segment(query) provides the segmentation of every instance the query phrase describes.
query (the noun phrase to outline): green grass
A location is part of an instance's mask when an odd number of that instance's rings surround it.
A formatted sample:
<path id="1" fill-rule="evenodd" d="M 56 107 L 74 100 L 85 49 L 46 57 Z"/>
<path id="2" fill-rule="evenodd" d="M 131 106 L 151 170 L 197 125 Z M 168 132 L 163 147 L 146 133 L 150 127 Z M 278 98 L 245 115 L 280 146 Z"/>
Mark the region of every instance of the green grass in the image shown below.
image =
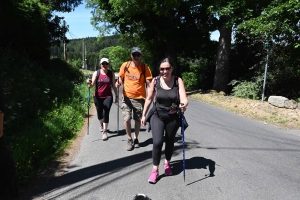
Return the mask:
<path id="1" fill-rule="evenodd" d="M 58 59 L 53 59 L 41 64 L 23 57 L 17 56 L 12 53 L 8 52 L 0 58 L 3 60 L 0 76 L 0 84 L 3 89 L 6 102 L 6 107 L 4 119 L 4 136 L 11 151 L 16 165 L 20 185 L 24 184 L 39 171 L 43 170 L 49 162 L 59 157 L 77 136 L 83 125 L 87 110 L 88 102 L 87 103 L 88 89 L 84 73 L 90 74 L 90 71 L 83 72 L 67 63 Z M 22 71 L 22 73 L 16 73 L 16 71 Z"/>
<path id="2" fill-rule="evenodd" d="M 33 175 L 36 170 L 41 170 L 50 161 L 57 158 L 62 154 L 66 147 L 68 147 L 81 129 L 84 122 L 84 116 L 87 109 L 87 103 L 83 101 L 87 93 L 87 89 L 85 84 L 83 84 L 78 88 L 82 96 L 80 98 L 75 96 L 69 99 L 69 101 L 58 105 L 55 109 L 45 112 L 33 121 L 29 126 L 25 126 L 23 130 L 16 136 L 11 138 L 9 143 L 14 157 L 17 169 L 17 173 L 21 183 L 26 183 L 28 179 Z"/>

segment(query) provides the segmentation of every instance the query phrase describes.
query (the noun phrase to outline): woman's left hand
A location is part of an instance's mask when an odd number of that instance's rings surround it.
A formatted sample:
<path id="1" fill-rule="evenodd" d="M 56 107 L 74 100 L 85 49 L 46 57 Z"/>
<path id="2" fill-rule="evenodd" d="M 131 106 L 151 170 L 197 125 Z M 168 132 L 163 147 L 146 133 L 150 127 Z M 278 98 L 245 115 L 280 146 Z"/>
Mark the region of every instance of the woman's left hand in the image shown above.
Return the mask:
<path id="1" fill-rule="evenodd" d="M 179 107 L 181 110 L 181 112 L 185 112 L 186 111 L 186 107 L 187 105 L 183 103 L 180 103 Z"/>

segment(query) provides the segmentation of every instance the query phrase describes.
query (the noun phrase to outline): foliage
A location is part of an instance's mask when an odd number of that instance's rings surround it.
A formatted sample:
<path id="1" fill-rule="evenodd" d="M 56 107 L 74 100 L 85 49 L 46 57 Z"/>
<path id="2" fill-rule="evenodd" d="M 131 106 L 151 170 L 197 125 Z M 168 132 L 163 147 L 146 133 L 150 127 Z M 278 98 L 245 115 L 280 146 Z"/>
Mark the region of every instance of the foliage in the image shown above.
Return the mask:
<path id="1" fill-rule="evenodd" d="M 192 72 L 186 72 L 182 73 L 182 79 L 183 79 L 186 90 L 189 90 L 196 89 L 197 81 L 198 81 L 197 78 L 196 74 Z"/>
<path id="2" fill-rule="evenodd" d="M 109 58 L 111 66 L 113 71 L 115 71 L 119 72 L 119 70 L 122 64 L 128 60 L 132 59 L 129 57 L 130 53 L 129 50 L 122 48 L 124 47 L 118 46 L 114 46 L 116 47 L 109 47 L 104 49 L 100 51 L 100 58 L 105 57 Z"/>
<path id="3" fill-rule="evenodd" d="M 261 94 L 262 86 L 262 79 L 255 79 L 251 81 L 238 81 L 234 80 L 229 84 L 233 84 L 231 85 L 235 86 L 232 90 L 232 95 L 237 97 L 246 98 L 252 99 L 255 100 L 259 99 L 259 95 Z M 238 84 L 238 85 L 235 84 L 239 83 Z"/>
<path id="4" fill-rule="evenodd" d="M 79 70 L 60 60 L 56 59 L 50 61 L 41 67 L 39 63 L 31 61 L 26 57 L 18 55 L 13 51 L 7 50 L 3 50 L 0 55 L 1 61 L 0 85 L 3 89 L 6 101 L 5 124 L 5 136 L 12 151 L 17 167 L 17 173 L 22 183 L 46 162 L 55 157 L 61 152 L 63 148 L 76 134 L 83 122 L 83 116 L 86 106 L 86 102 L 82 95 L 82 88 L 81 84 L 84 80 L 83 75 Z M 21 71 L 23 73 L 16 73 Z"/>
<path id="5" fill-rule="evenodd" d="M 297 0 L 273 0 L 263 11 L 259 16 L 249 19 L 239 26 L 239 29 L 248 29 L 251 34 L 260 35 L 266 35 L 267 39 L 271 38 L 277 42 L 282 42 L 284 39 L 284 43 L 293 45 L 295 47 L 300 47 L 299 39 L 299 35 L 300 31 L 299 27 L 300 9 L 300 2 Z"/>
<path id="6" fill-rule="evenodd" d="M 47 26 L 45 22 L 47 18 L 47 13 L 50 11 L 49 8 L 40 3 L 36 0 L 18 1 L 9 0 L 1 3 L 0 8 L 0 14 L 1 20 L 0 25 L 3 31 L 0 32 L 0 48 L 9 48 L 13 49 L 16 53 L 26 55 L 33 59 L 38 60 L 43 60 L 49 57 L 49 53 L 48 49 L 50 40 L 49 35 L 47 31 Z"/>
<path id="7" fill-rule="evenodd" d="M 69 100 L 61 104 L 56 101 L 51 102 L 53 108 L 40 114 L 39 117 L 34 117 L 29 126 L 24 126 L 23 129 L 18 131 L 18 133 L 8 138 L 10 148 L 11 148 L 16 165 L 17 170 L 17 174 L 21 183 L 25 183 L 34 174 L 36 170 L 42 168 L 50 161 L 58 157 L 70 143 L 80 129 L 83 124 L 83 114 L 85 110 L 85 103 L 82 97 L 83 86 L 78 86 Z M 5 134 L 10 135 L 9 130 Z"/>
<path id="8" fill-rule="evenodd" d="M 185 67 L 181 68 L 187 70 L 183 72 L 182 73 L 182 77 L 184 81 L 186 89 L 188 90 L 196 89 L 200 88 L 205 90 L 210 89 L 212 88 L 214 72 L 214 63 L 205 58 L 195 59 L 187 59 L 189 60 L 180 57 L 179 60 L 179 64 L 183 65 Z"/>
<path id="9" fill-rule="evenodd" d="M 290 99 L 296 99 L 300 97 L 300 83 L 299 85 L 300 79 L 300 59 L 295 57 L 292 53 L 294 50 L 293 46 L 274 45 L 270 53 L 269 60 L 269 64 L 267 76 L 267 89 L 266 93 L 270 95 L 282 95 Z"/>
<path id="10" fill-rule="evenodd" d="M 96 28 L 102 28 L 102 33 L 109 33 L 113 27 L 130 43 L 130 46 L 138 46 L 150 52 L 152 58 L 159 59 L 148 64 L 153 65 L 162 58 L 168 56 L 172 58 L 176 66 L 178 53 L 184 54 L 185 56 L 194 57 L 200 54 L 196 49 L 203 46 L 209 42 L 208 21 L 208 16 L 203 5 L 196 1 L 180 1 L 176 0 L 168 1 L 162 1 L 158 0 L 152 1 L 136 1 L 115 0 L 111 1 L 105 0 L 87 0 L 87 7 L 94 9 L 92 22 Z M 179 73 L 182 70 L 178 69 Z"/>
<path id="11" fill-rule="evenodd" d="M 230 63 L 231 74 L 230 74 L 231 80 L 235 80 L 241 82 L 244 86 L 243 90 L 249 89 L 249 93 L 254 93 L 252 92 L 255 88 L 256 93 L 260 93 L 263 86 L 262 81 L 266 65 L 267 50 L 263 48 L 264 37 L 251 35 L 247 35 L 246 32 L 241 32 L 236 35 L 240 38 L 235 44 L 231 52 L 232 56 Z M 269 56 L 266 80 L 265 96 L 275 95 L 284 96 L 290 99 L 297 99 L 300 95 L 299 91 L 300 91 L 299 85 L 300 77 L 299 68 L 300 70 L 299 62 L 299 58 L 294 54 L 298 51 L 293 46 L 287 45 L 275 44 L 271 49 Z M 248 85 L 248 82 L 255 85 L 255 87 L 250 87 L 250 83 Z M 235 88 L 234 91 L 239 90 L 242 88 Z M 248 37 L 243 36 L 244 34 Z M 257 84 L 259 85 L 257 89 Z"/>
<path id="12" fill-rule="evenodd" d="M 51 1 L 29 0 L 24 1 L 22 0 L 6 0 L 0 4 L 0 15 L 1 19 L 0 25 L 3 30 L 6 30 L 0 32 L 0 48 L 11 48 L 19 54 L 28 56 L 32 59 L 43 62 L 49 58 L 49 48 L 51 44 L 57 44 L 63 41 L 66 41 L 65 33 L 69 30 L 63 21 L 64 18 L 53 15 L 53 11 L 69 12 L 81 3 L 81 0 L 65 0 Z"/>
<path id="13" fill-rule="evenodd" d="M 71 65 L 78 69 L 81 69 L 82 67 L 82 61 L 79 57 L 77 60 L 68 60 L 67 62 Z"/>
<path id="14" fill-rule="evenodd" d="M 101 59 L 101 56 L 99 56 L 99 52 L 107 47 L 114 46 L 122 46 L 121 42 L 120 44 L 119 36 L 108 36 L 100 38 L 92 37 L 80 39 L 73 39 L 68 42 L 66 46 L 66 50 L 67 58 L 68 62 L 70 62 L 82 60 L 83 48 L 83 40 L 86 47 L 86 52 L 85 50 L 86 56 L 87 68 L 92 70 L 96 70 L 98 68 L 100 59 Z M 52 57 L 61 58 L 63 58 L 63 46 L 62 44 L 59 46 L 53 46 L 50 48 L 51 54 Z M 77 64 L 80 69 L 83 65 L 83 63 L 79 64 L 81 65 Z"/>

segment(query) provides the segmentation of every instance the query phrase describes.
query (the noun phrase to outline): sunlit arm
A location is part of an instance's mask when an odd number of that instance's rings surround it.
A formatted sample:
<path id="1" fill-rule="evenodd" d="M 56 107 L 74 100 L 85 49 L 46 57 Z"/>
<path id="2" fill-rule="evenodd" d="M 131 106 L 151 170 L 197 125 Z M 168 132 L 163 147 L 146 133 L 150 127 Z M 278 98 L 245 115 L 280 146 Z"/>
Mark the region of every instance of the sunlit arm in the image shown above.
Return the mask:
<path id="1" fill-rule="evenodd" d="M 142 116 L 141 122 L 144 127 L 146 124 L 146 115 L 148 111 L 149 107 L 151 104 L 153 100 L 154 94 L 154 78 L 151 82 L 148 80 L 146 81 L 148 89 L 148 92 L 147 97 L 146 97 L 144 106 Z"/>
<path id="2" fill-rule="evenodd" d="M 179 89 L 180 103 L 181 103 L 179 107 L 181 108 L 182 112 L 184 112 L 185 111 L 188 104 L 188 99 L 186 95 L 186 92 L 183 81 L 182 80 L 179 76 L 178 78 Z"/>

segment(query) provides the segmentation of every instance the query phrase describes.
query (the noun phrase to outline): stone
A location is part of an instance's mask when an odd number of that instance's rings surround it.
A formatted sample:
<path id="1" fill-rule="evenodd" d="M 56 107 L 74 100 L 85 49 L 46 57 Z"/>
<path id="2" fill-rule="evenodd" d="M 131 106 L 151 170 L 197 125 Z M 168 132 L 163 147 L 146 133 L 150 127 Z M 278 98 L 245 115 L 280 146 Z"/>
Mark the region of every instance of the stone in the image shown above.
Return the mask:
<path id="1" fill-rule="evenodd" d="M 298 103 L 294 100 L 288 100 L 284 102 L 284 107 L 287 108 L 292 109 L 296 109 L 298 107 Z"/>
<path id="2" fill-rule="evenodd" d="M 268 102 L 273 105 L 281 108 L 284 108 L 285 106 L 284 102 L 288 100 L 286 97 L 278 96 L 271 96 L 268 98 Z"/>
<path id="3" fill-rule="evenodd" d="M 224 91 L 220 91 L 219 94 L 225 96 L 226 96 L 226 93 Z"/>

